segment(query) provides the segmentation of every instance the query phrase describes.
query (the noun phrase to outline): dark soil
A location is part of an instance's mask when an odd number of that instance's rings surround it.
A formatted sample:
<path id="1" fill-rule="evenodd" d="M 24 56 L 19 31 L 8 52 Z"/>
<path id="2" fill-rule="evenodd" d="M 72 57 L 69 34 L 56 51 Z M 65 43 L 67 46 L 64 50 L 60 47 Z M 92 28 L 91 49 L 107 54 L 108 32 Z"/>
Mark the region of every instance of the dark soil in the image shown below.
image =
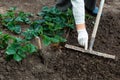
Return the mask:
<path id="1" fill-rule="evenodd" d="M 118 56 L 118 60 L 106 59 L 102 57 L 95 56 L 64 48 L 65 47 L 61 48 L 54 49 L 50 47 L 43 50 L 44 58 L 45 58 L 45 62 L 44 64 L 40 63 L 42 62 L 41 57 L 36 54 L 29 56 L 21 62 L 18 63 L 14 61 L 10 61 L 10 62 L 5 61 L 1 54 L 3 54 L 3 51 L 0 51 L 0 80 L 120 80 L 120 5 L 120 1 L 118 0 L 113 0 L 116 2 L 110 1 L 112 0 L 107 0 L 105 6 L 102 17 L 100 23 L 96 39 L 95 41 L 94 50 Z M 1 1 L 0 2 L 0 12 L 4 12 L 3 8 L 4 9 L 8 9 L 11 6 L 15 5 L 22 10 L 36 13 L 40 10 L 42 6 L 46 5 L 50 6 L 54 4 L 54 0 L 33 0 L 35 1 L 29 0 L 17 0 L 19 1 L 14 0 L 8 1 L 10 0 L 3 0 Z M 76 30 L 71 30 L 67 43 L 74 45 L 79 46 L 77 40 L 77 34 Z M 93 18 L 94 19 L 86 20 L 87 29 L 89 34 L 89 37 L 91 33 L 94 25 L 93 24 L 95 19 Z M 42 1 L 43 3 L 40 2 Z"/>

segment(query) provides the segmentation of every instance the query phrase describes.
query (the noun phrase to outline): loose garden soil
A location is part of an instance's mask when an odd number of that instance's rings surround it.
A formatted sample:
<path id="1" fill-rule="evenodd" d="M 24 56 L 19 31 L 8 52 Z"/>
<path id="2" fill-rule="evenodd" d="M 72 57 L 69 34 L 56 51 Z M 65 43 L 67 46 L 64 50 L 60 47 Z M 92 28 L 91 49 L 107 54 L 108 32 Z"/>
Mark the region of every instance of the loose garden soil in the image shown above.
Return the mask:
<path id="1" fill-rule="evenodd" d="M 27 58 L 20 62 L 16 62 L 12 60 L 9 62 L 5 61 L 3 57 L 2 56 L 3 52 L 1 50 L 0 53 L 0 80 L 120 80 L 120 1 L 118 0 L 110 1 L 112 0 L 106 0 L 104 9 L 102 17 L 100 23 L 96 39 L 95 41 L 94 50 L 98 51 L 103 52 L 117 56 L 118 60 L 107 59 L 100 57 L 87 54 L 68 49 L 67 49 L 63 46 L 58 48 L 50 47 L 44 49 L 42 54 L 44 54 L 44 64 L 43 61 L 38 54 L 31 55 L 27 57 Z M 31 12 L 35 14 L 36 14 L 40 11 L 43 6 L 52 6 L 55 4 L 54 0 L 0 0 L 0 13 L 3 13 L 12 6 L 16 6 L 21 10 L 27 12 Z M 79 46 L 77 40 L 77 34 L 76 30 L 71 30 L 68 38 L 66 43 L 74 45 Z M 92 19 L 87 19 L 86 21 L 87 29 L 90 37 L 93 28 L 95 19 L 94 18 Z"/>

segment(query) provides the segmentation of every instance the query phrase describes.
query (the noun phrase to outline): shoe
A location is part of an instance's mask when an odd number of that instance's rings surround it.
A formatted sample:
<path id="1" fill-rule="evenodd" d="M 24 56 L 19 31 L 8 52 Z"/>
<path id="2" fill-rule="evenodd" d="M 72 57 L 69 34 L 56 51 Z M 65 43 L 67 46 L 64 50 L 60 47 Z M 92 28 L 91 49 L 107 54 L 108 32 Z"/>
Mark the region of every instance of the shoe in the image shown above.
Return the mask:
<path id="1" fill-rule="evenodd" d="M 98 7 L 94 7 L 96 8 L 92 11 L 86 8 L 85 8 L 87 12 L 91 15 L 95 17 L 97 16 L 99 10 Z"/>

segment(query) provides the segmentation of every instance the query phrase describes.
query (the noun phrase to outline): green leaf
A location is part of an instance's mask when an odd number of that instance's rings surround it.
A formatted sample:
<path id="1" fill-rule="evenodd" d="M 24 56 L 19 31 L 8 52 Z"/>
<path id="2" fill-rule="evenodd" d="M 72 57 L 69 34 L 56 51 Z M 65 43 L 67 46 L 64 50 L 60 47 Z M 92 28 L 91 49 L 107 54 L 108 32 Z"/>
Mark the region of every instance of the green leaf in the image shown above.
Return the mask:
<path id="1" fill-rule="evenodd" d="M 3 34 L 1 31 L 0 40 L 0 49 L 4 49 L 8 46 L 9 42 L 10 39 L 11 41 L 11 36 L 7 34 Z"/>
<path id="2" fill-rule="evenodd" d="M 26 46 L 27 48 L 27 50 L 31 55 L 32 53 L 37 51 L 37 48 L 33 45 L 31 44 L 27 44 Z"/>
<path id="3" fill-rule="evenodd" d="M 15 47 L 11 47 L 11 46 L 7 48 L 5 52 L 7 55 L 11 55 L 16 54 L 16 52 Z"/>
<path id="4" fill-rule="evenodd" d="M 19 25 L 15 25 L 14 29 L 13 27 L 15 33 L 20 34 L 21 32 L 21 26 Z"/>
<path id="5" fill-rule="evenodd" d="M 42 9 L 42 11 L 49 11 L 49 8 L 46 6 L 45 5 Z"/>
<path id="6" fill-rule="evenodd" d="M 58 40 L 60 41 L 58 42 L 66 42 L 66 38 L 65 40 L 63 37 L 56 35 L 54 38 Z"/>
<path id="7" fill-rule="evenodd" d="M 10 7 L 10 9 L 8 10 L 13 11 L 14 11 L 18 8 L 14 6 L 15 7 Z"/>
<path id="8" fill-rule="evenodd" d="M 45 22 L 46 21 L 42 19 L 40 20 L 36 20 L 32 22 L 31 26 L 33 26 L 37 24 L 38 25 L 39 25 Z"/>
<path id="9" fill-rule="evenodd" d="M 74 24 L 66 24 L 66 27 L 68 27 L 72 29 L 74 29 L 74 27 L 75 29 Z"/>
<path id="10" fill-rule="evenodd" d="M 49 37 L 44 35 L 43 40 L 43 44 L 44 42 L 45 46 L 49 46 L 47 45 L 51 44 L 51 41 Z"/>
<path id="11" fill-rule="evenodd" d="M 60 40 L 60 42 L 66 42 L 67 40 L 66 39 L 61 37 Z"/>
<path id="12" fill-rule="evenodd" d="M 17 54 L 14 54 L 13 59 L 19 62 L 20 61 L 22 60 L 22 57 Z"/>
<path id="13" fill-rule="evenodd" d="M 0 30 L 0 35 L 2 35 L 2 32 Z"/>
<path id="14" fill-rule="evenodd" d="M 3 35 L 3 40 L 9 41 L 8 40 L 12 37 L 10 35 L 6 34 Z"/>
<path id="15" fill-rule="evenodd" d="M 35 30 L 31 29 L 33 30 L 27 29 L 26 31 L 21 34 L 26 37 L 25 38 L 25 39 L 30 40 L 34 37 L 36 36 L 36 34 Z"/>
<path id="16" fill-rule="evenodd" d="M 24 50 L 19 50 L 18 53 L 22 58 L 26 58 L 26 54 L 22 51 Z"/>
<path id="17" fill-rule="evenodd" d="M 4 25 L 9 29 L 9 30 L 14 31 L 14 23 L 12 22 L 10 22 Z"/>
<path id="18" fill-rule="evenodd" d="M 39 34 L 43 35 L 43 27 L 39 27 L 41 28 L 38 30 L 38 35 L 41 35 Z"/>
<path id="19" fill-rule="evenodd" d="M 8 12 L 4 14 L 4 17 L 8 17 L 15 18 L 15 12 L 10 10 Z"/>
<path id="20" fill-rule="evenodd" d="M 18 48 L 20 47 L 18 43 L 16 42 L 10 44 L 9 45 L 6 50 L 5 53 L 8 55 L 12 55 L 16 54 Z"/>
<path id="21" fill-rule="evenodd" d="M 52 43 L 58 43 L 59 41 L 59 39 L 53 38 L 51 38 Z"/>
<path id="22" fill-rule="evenodd" d="M 45 16 L 44 19 L 48 21 L 52 21 L 51 17 L 49 16 Z"/>
<path id="23" fill-rule="evenodd" d="M 2 18 L 2 14 L 0 14 L 0 18 Z"/>
<path id="24" fill-rule="evenodd" d="M 20 16 L 18 16 L 15 20 L 15 21 L 20 22 L 24 22 Z"/>
<path id="25" fill-rule="evenodd" d="M 7 18 L 3 20 L 5 21 L 4 22 L 8 23 L 9 22 L 13 21 L 13 18 Z"/>
<path id="26" fill-rule="evenodd" d="M 13 38 L 14 42 L 11 44 L 16 46 L 13 47 L 16 47 L 20 45 L 20 44 L 24 42 L 25 41 L 20 38 L 15 37 Z"/>
<path id="27" fill-rule="evenodd" d="M 25 18 L 24 21 L 25 23 L 30 24 L 31 22 L 29 18 Z"/>

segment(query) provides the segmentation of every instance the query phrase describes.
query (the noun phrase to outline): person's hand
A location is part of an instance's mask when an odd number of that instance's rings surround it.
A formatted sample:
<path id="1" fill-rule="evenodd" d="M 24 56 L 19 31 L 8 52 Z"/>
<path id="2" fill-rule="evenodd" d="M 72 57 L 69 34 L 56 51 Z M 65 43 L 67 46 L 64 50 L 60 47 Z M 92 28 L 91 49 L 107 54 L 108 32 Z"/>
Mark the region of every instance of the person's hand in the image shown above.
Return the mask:
<path id="1" fill-rule="evenodd" d="M 85 48 L 86 51 L 88 48 L 88 34 L 86 30 L 87 29 L 79 29 L 81 30 L 77 30 L 78 34 L 78 40 L 79 44 Z"/>

